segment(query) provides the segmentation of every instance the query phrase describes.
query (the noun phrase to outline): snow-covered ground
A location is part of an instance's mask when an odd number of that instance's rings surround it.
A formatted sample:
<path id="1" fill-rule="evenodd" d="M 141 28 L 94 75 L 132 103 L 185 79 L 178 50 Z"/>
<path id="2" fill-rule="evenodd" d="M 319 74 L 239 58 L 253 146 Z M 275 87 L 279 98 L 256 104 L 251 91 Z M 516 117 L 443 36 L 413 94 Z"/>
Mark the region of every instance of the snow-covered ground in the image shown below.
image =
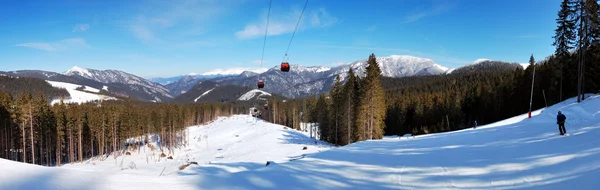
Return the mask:
<path id="1" fill-rule="evenodd" d="M 86 87 L 82 90 L 84 91 L 75 90 L 79 87 L 81 87 L 81 85 L 74 84 L 61 82 L 51 81 L 47 81 L 48 83 L 54 87 L 66 89 L 69 93 L 71 98 L 63 100 L 64 103 L 83 103 L 98 100 L 105 100 L 116 99 L 113 97 L 95 94 L 94 93 L 98 93 L 101 91 L 98 89 L 87 86 L 83 86 Z M 51 104 L 59 103 L 61 101 L 60 99 L 56 99 L 51 102 Z M 94 92 L 92 93 L 88 93 L 90 92 Z"/>
<path id="2" fill-rule="evenodd" d="M 238 100 L 242 101 L 246 101 L 251 99 L 257 96 L 264 95 L 271 96 L 271 94 L 267 92 L 261 90 L 255 89 L 254 89 L 247 92 L 243 95 L 238 98 Z"/>
<path id="3" fill-rule="evenodd" d="M 478 189 L 597 189 L 600 184 L 600 124 L 600 96 L 593 96 L 578 104 L 574 99 L 534 112 L 529 120 L 526 114 L 474 129 L 410 137 L 387 137 L 381 140 L 369 140 L 333 149 L 327 144 L 309 139 L 307 133 L 286 129 L 282 126 L 266 123 L 246 115 L 222 118 L 208 125 L 189 128 L 190 146 L 175 151 L 174 160 L 159 159 L 156 151 L 144 150 L 132 152 L 132 156 L 120 156 L 116 161 L 111 157 L 104 161 L 92 161 L 55 168 L 35 166 L 0 159 L 0 189 L 228 189 Z M 555 118 L 559 109 L 567 116 L 567 136 L 559 136 Z M 189 160 L 199 163 L 182 170 L 176 168 Z M 265 166 L 267 160 L 276 162 Z M 305 145 L 308 149 L 302 150 Z"/>

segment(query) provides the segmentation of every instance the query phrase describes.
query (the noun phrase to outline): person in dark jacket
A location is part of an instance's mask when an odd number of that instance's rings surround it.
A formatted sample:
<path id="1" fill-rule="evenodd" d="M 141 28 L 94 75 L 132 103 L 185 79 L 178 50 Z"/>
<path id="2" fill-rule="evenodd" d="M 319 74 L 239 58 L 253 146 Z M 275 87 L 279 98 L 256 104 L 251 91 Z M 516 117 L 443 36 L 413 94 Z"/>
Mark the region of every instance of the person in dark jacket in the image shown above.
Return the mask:
<path id="1" fill-rule="evenodd" d="M 565 124 L 566 118 L 567 117 L 560 112 L 562 111 L 558 111 L 557 119 L 557 123 L 559 127 L 560 135 L 565 135 L 566 133 Z"/>

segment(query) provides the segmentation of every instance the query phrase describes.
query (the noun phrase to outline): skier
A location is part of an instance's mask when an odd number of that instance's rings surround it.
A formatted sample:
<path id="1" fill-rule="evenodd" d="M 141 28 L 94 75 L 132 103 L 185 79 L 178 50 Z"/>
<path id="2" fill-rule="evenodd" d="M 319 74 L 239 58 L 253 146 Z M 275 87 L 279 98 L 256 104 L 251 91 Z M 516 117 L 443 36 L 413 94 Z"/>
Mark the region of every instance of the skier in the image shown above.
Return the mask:
<path id="1" fill-rule="evenodd" d="M 566 116 L 561 113 L 561 111 L 558 111 L 557 119 L 557 123 L 559 127 L 560 135 L 565 135 L 566 133 L 565 124 Z"/>
<path id="2" fill-rule="evenodd" d="M 474 126 L 475 130 L 477 126 L 478 125 L 476 120 L 475 122 L 474 120 Z"/>

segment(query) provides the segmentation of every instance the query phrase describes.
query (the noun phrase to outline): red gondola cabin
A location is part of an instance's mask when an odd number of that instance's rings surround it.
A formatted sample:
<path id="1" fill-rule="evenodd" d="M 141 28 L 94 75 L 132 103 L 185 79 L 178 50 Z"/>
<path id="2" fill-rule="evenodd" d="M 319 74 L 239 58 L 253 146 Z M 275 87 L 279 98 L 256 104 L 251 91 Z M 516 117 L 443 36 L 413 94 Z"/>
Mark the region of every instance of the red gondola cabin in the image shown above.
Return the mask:
<path id="1" fill-rule="evenodd" d="M 290 66 L 288 62 L 282 62 L 281 65 L 281 71 L 285 72 L 289 72 L 290 68 Z"/>
<path id="2" fill-rule="evenodd" d="M 259 89 L 260 88 L 264 88 L 264 82 L 263 81 L 259 81 L 257 85 Z"/>
<path id="3" fill-rule="evenodd" d="M 265 104 L 264 107 L 265 110 L 268 110 L 268 105 Z"/>

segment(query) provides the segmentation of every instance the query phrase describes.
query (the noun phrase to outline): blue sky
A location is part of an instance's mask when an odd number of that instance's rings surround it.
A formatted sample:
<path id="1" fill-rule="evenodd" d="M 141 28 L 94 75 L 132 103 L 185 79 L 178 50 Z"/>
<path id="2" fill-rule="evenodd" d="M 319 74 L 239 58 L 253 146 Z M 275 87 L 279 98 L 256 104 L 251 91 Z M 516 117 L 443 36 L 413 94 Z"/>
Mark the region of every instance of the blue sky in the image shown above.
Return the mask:
<path id="1" fill-rule="evenodd" d="M 0 9 L 0 71 L 31 69 L 63 72 L 74 66 L 97 69 L 117 69 L 145 77 L 162 77 L 193 73 L 202 73 L 217 69 L 234 68 L 259 68 L 269 0 L 183 0 L 165 1 L 161 0 L 117 1 L 108 0 L 98 1 L 62 0 L 52 1 L 4 0 Z M 507 0 L 499 1 L 477 0 L 310 0 L 289 52 L 290 64 L 332 66 L 367 58 L 371 52 L 377 56 L 408 55 L 429 58 L 447 67 L 457 67 L 480 58 L 526 63 L 531 53 L 539 60 L 553 54 L 552 38 L 555 27 L 555 20 L 560 4 L 560 0 Z M 282 59 L 305 0 L 273 0 L 263 68 L 268 68 L 278 65 Z"/>

